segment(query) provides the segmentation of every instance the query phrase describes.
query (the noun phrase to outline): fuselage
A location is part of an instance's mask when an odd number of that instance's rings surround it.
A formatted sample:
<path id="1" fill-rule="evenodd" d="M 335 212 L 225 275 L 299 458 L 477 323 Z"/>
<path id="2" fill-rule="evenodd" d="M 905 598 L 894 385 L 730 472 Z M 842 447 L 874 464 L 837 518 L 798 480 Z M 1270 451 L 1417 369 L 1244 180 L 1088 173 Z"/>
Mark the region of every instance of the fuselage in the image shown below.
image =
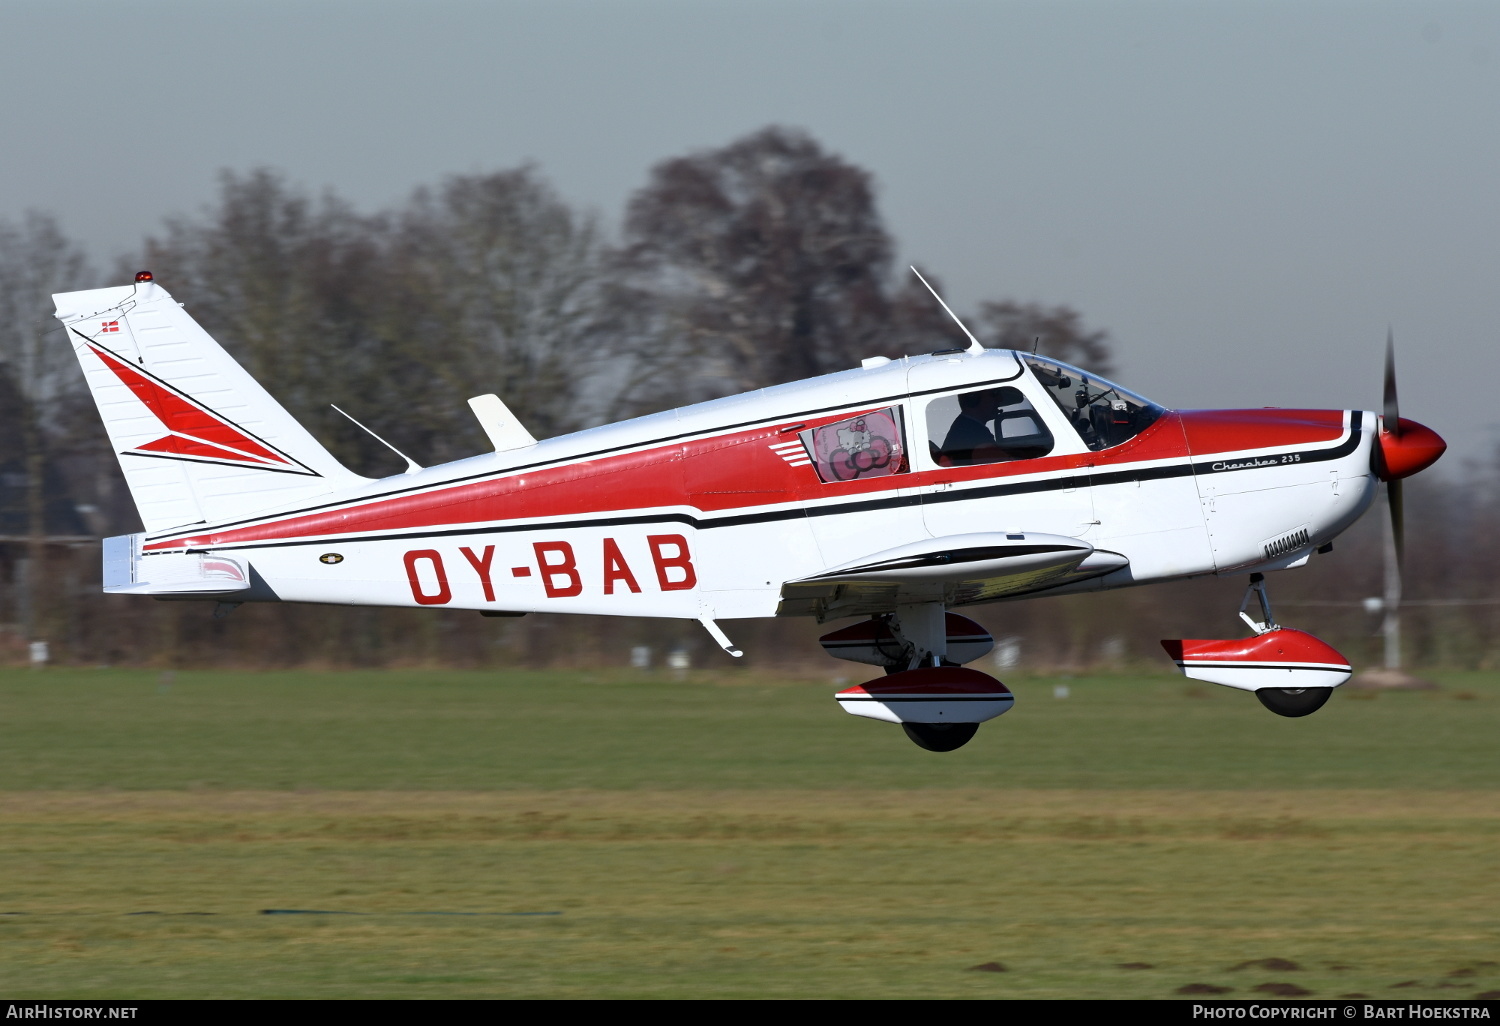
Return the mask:
<path id="1" fill-rule="evenodd" d="M 1128 559 L 1128 565 L 1104 576 L 1039 592 L 1120 587 L 1207 574 L 1276 569 L 1297 563 L 1352 524 L 1373 500 L 1376 482 L 1370 458 L 1377 420 L 1367 411 L 1286 410 L 1162 411 L 1143 429 L 1116 445 L 1088 439 L 1024 358 L 1008 350 L 986 350 L 867 362 L 868 366 L 549 439 L 523 449 L 477 457 L 337 492 L 314 501 L 145 538 L 144 555 L 190 551 L 223 555 L 253 567 L 254 586 L 244 598 L 308 602 L 703 618 L 814 614 L 783 597 L 783 585 L 908 542 L 981 532 L 1031 531 L 1071 537 Z M 968 464 L 943 449 L 966 431 L 960 396 L 1010 388 L 1020 393 L 1025 425 L 1004 457 Z"/>

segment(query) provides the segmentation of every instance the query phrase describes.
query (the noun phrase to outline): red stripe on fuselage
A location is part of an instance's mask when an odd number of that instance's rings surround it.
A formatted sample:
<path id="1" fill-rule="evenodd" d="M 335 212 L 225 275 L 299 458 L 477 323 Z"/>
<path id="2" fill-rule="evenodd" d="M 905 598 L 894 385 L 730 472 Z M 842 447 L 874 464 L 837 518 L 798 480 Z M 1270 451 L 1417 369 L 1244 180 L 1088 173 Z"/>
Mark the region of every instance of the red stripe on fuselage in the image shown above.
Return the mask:
<path id="1" fill-rule="evenodd" d="M 595 459 L 397 496 L 377 498 L 338 509 L 288 517 L 266 523 L 150 542 L 145 548 L 157 550 L 366 533 L 375 533 L 688 506 L 706 513 L 869 495 L 943 482 L 957 483 L 1176 459 L 1218 452 L 1331 441 L 1343 434 L 1343 411 L 1253 411 L 1168 412 L 1134 439 L 1108 450 L 959 468 L 947 468 L 828 484 L 822 483 L 811 465 L 791 467 L 769 446 L 797 437 L 773 425 Z M 817 427 L 859 415 L 847 412 L 803 420 L 788 418 L 787 425 Z"/>

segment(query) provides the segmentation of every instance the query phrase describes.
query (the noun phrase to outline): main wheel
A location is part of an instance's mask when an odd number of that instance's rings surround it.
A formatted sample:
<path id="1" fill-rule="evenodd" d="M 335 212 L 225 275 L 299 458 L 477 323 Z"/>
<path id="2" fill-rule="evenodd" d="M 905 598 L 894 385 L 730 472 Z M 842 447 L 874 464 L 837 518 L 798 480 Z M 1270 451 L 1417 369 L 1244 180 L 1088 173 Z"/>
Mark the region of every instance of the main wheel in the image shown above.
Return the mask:
<path id="1" fill-rule="evenodd" d="M 1328 701 L 1333 689 L 1324 687 L 1296 689 L 1263 688 L 1254 692 L 1262 705 L 1274 713 L 1286 717 L 1300 717 L 1309 715 L 1319 709 Z"/>
<path id="2" fill-rule="evenodd" d="M 922 723 L 904 722 L 902 726 L 908 737 L 917 745 L 926 750 L 936 752 L 946 752 L 953 751 L 961 747 L 974 737 L 978 727 L 978 723 Z"/>

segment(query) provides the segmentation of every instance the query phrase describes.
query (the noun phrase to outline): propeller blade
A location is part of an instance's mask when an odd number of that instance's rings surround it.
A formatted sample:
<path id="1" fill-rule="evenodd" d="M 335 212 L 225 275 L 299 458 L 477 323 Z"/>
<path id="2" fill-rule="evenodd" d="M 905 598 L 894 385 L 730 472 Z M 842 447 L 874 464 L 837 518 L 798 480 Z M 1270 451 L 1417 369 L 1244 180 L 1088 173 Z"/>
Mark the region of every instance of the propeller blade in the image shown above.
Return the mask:
<path id="1" fill-rule="evenodd" d="M 1403 482 L 1398 479 L 1387 482 L 1387 497 L 1396 557 L 1398 573 L 1404 564 L 1404 507 Z"/>
<path id="2" fill-rule="evenodd" d="M 1382 429 L 1394 435 L 1400 435 L 1399 412 L 1394 355 L 1393 332 L 1389 327 L 1385 363 Z"/>

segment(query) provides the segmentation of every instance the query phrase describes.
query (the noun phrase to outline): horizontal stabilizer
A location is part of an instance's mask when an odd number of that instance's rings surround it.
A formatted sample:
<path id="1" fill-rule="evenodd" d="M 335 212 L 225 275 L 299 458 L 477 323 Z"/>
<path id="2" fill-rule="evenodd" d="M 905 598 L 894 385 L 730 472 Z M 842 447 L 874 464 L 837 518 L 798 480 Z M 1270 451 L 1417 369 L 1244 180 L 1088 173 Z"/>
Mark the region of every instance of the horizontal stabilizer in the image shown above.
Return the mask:
<path id="1" fill-rule="evenodd" d="M 104 539 L 103 591 L 112 594 L 179 595 L 224 595 L 249 590 L 252 584 L 247 565 L 240 561 L 208 553 L 167 553 L 142 556 L 141 547 L 144 535 L 137 534 Z"/>

